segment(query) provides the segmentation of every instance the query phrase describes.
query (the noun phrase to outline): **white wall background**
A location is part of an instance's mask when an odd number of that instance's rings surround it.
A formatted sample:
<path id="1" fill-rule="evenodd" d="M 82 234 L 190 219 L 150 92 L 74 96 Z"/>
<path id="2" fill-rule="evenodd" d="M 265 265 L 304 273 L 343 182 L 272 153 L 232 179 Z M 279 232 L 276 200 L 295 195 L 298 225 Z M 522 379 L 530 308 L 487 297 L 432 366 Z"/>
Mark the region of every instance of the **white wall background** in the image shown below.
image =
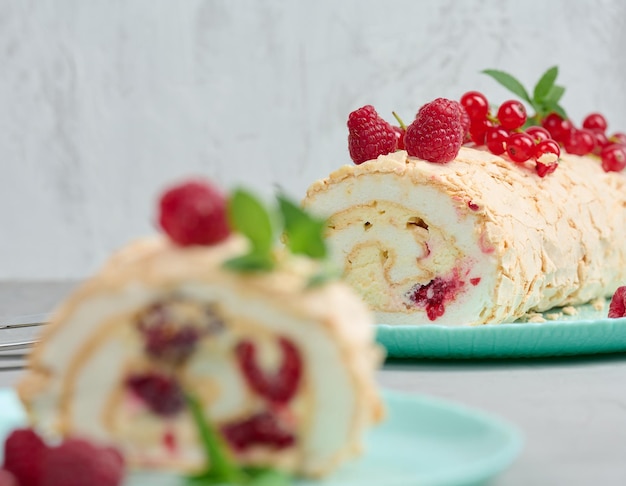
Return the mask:
<path id="1" fill-rule="evenodd" d="M 154 201 L 162 187 L 189 174 L 203 174 L 228 187 L 241 183 L 268 197 L 277 183 L 295 197 L 301 197 L 309 183 L 348 161 L 345 121 L 350 111 L 369 102 L 389 118 L 393 108 L 409 119 L 422 104 L 438 96 L 457 98 L 468 89 L 480 89 L 498 104 L 510 96 L 479 70 L 496 67 L 514 73 L 528 86 L 547 68 L 557 63 L 561 68 L 560 80 L 568 88 L 562 103 L 576 122 L 592 110 L 605 113 L 612 129 L 626 131 L 626 3 L 621 0 L 431 1 L 297 0 L 0 0 L 0 279 L 82 278 L 92 272 L 111 251 L 133 238 L 153 231 Z"/>

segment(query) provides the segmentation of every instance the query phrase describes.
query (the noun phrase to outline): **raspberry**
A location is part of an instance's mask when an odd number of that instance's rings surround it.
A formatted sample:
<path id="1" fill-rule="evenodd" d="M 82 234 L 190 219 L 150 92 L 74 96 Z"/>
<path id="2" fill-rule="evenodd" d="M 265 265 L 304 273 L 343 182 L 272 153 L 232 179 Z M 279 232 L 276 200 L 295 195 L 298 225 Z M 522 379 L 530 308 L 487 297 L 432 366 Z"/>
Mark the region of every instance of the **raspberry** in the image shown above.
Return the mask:
<path id="1" fill-rule="evenodd" d="M 608 318 L 618 318 L 626 316 L 626 286 L 620 286 L 615 292 L 612 297 L 608 313 Z"/>
<path id="2" fill-rule="evenodd" d="M 38 486 L 42 475 L 41 464 L 47 448 L 43 440 L 31 429 L 15 429 L 7 438 L 5 442 L 4 464 L 4 468 L 13 474 L 21 486 Z"/>
<path id="3" fill-rule="evenodd" d="M 358 165 L 364 162 L 395 151 L 398 144 L 398 138 L 392 126 L 378 115 L 374 107 L 370 105 L 366 105 L 350 113 L 347 124 L 349 130 L 348 141 L 348 146 L 350 155 L 354 163 Z"/>
<path id="4" fill-rule="evenodd" d="M 454 159 L 458 153 L 464 138 L 463 126 L 461 119 L 461 107 L 458 102 L 442 98 L 437 99 L 423 106 L 419 111 L 415 120 L 407 128 L 407 132 L 405 136 L 405 144 L 408 154 L 434 163 L 446 163 Z"/>
<path id="5" fill-rule="evenodd" d="M 0 486 L 20 486 L 17 481 L 16 477 L 9 471 L 6 469 L 0 469 Z"/>
<path id="6" fill-rule="evenodd" d="M 180 184 L 171 188 L 164 193 L 160 199 L 159 224 L 172 241 L 182 246 L 199 245 L 209 245 L 217 243 L 228 237 L 230 230 L 227 218 L 226 200 L 219 190 L 204 181 L 192 180 Z"/>
<path id="7" fill-rule="evenodd" d="M 260 395 L 275 403 L 287 403 L 296 392 L 301 378 L 302 370 L 302 364 L 299 352 L 293 343 L 282 336 L 278 341 L 283 353 L 282 363 L 274 376 L 270 376 L 260 369 L 256 361 L 256 350 L 254 344 L 248 340 L 241 341 L 236 347 L 235 352 L 242 372 L 251 388 Z"/>
<path id="8" fill-rule="evenodd" d="M 172 377 L 155 372 L 133 375 L 126 380 L 126 384 L 148 407 L 155 414 L 166 417 L 170 417 L 181 411 L 184 407 L 185 403 L 183 393 L 177 381 Z"/>
<path id="9" fill-rule="evenodd" d="M 122 484 L 124 473 L 124 460 L 118 451 L 109 447 L 98 447 L 85 440 L 76 438 L 69 438 L 56 447 L 50 449 L 45 456 L 42 465 L 43 475 L 40 486 L 117 486 Z"/>
<path id="10" fill-rule="evenodd" d="M 243 421 L 230 423 L 222 427 L 222 433 L 232 447 L 236 450 L 240 451 L 255 445 L 263 445 L 271 447 L 275 449 L 282 449 L 293 445 L 295 441 L 294 435 L 283 429 L 275 416 L 268 412 L 261 412 Z"/>

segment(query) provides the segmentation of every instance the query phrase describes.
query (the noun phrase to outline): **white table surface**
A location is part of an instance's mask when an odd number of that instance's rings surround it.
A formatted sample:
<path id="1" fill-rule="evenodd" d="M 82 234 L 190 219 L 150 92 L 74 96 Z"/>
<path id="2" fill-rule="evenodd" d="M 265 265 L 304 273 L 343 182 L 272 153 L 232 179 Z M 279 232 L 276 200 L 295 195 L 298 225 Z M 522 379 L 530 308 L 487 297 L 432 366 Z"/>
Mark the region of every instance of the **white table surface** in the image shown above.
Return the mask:
<path id="1" fill-rule="evenodd" d="M 525 435 L 524 449 L 512 466 L 493 481 L 492 486 L 549 486 L 626 485 L 626 353 L 591 357 L 519 360 L 465 361 L 420 360 L 388 362 L 378 375 L 382 387 L 444 398 L 499 415 L 516 425 Z M 76 285 L 72 282 L 0 282 L 0 317 L 24 314 L 46 313 Z M 0 372 L 0 387 L 11 385 L 21 375 L 19 371 Z"/>

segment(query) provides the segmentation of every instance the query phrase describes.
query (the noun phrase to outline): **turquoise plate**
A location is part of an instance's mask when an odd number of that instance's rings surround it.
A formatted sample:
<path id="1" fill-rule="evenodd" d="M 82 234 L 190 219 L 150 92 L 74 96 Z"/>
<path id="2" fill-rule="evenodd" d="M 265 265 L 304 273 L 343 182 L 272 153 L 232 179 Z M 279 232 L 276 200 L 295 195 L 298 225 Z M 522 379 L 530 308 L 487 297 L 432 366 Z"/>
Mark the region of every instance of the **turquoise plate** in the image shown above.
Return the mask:
<path id="1" fill-rule="evenodd" d="M 448 402 L 421 396 L 405 395 L 385 390 L 384 395 L 388 415 L 383 424 L 371 430 L 366 438 L 366 454 L 361 458 L 347 464 L 329 478 L 322 481 L 297 481 L 293 486 L 461 486 L 481 484 L 495 476 L 509 466 L 521 450 L 522 443 L 521 436 L 516 428 L 498 418 Z M 0 432 L 2 440 L 9 430 L 24 423 L 23 412 L 13 390 L 0 390 Z M 126 486 L 181 486 L 185 484 L 179 479 L 171 476 L 137 474 L 129 479 Z"/>
<path id="2" fill-rule="evenodd" d="M 547 318 L 558 318 L 539 323 L 520 322 L 493 325 L 446 327 L 448 326 L 426 325 L 417 326 L 405 325 L 398 326 L 377 324 L 377 341 L 386 348 L 388 357 L 397 358 L 432 358 L 455 359 L 549 357 L 621 352 L 626 351 L 626 318 L 610 319 L 606 317 L 608 306 L 601 310 L 596 310 L 589 305 L 575 307 L 578 313 L 573 316 L 566 316 L 558 309 L 542 314 Z"/>

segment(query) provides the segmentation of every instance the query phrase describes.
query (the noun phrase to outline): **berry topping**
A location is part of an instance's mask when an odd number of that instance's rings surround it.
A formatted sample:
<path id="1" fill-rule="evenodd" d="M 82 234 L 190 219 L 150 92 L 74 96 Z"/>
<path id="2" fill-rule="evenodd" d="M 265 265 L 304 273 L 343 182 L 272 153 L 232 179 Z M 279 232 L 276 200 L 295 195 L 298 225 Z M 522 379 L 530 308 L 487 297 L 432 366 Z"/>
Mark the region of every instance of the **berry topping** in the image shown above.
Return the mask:
<path id="1" fill-rule="evenodd" d="M 445 304 L 453 300 L 463 284 L 458 278 L 444 279 L 440 277 L 436 277 L 435 279 L 424 285 L 417 285 L 409 292 L 408 297 L 416 306 L 425 310 L 430 321 L 434 321 L 439 317 L 443 316 L 445 312 Z"/>
<path id="2" fill-rule="evenodd" d="M 16 478 L 11 472 L 6 469 L 0 469 L 0 486 L 20 486 Z"/>
<path id="3" fill-rule="evenodd" d="M 15 429 L 7 438 L 5 442 L 4 457 L 4 468 L 14 475 L 21 486 L 38 486 L 42 476 L 42 461 L 47 449 L 45 444 L 41 438 L 31 429 Z"/>
<path id="4" fill-rule="evenodd" d="M 619 132 L 618 132 L 609 137 L 609 141 L 615 143 L 626 145 L 626 134 Z"/>
<path id="5" fill-rule="evenodd" d="M 533 157 L 535 152 L 535 144 L 531 136 L 525 133 L 513 133 L 509 138 L 507 145 L 507 154 L 513 162 L 522 163 Z"/>
<path id="6" fill-rule="evenodd" d="M 358 165 L 364 162 L 395 151 L 398 144 L 398 137 L 393 127 L 387 122 L 379 116 L 374 107 L 370 105 L 366 105 L 350 113 L 347 124 L 349 130 L 348 141 L 348 146 L 350 155 L 354 163 Z"/>
<path id="7" fill-rule="evenodd" d="M 490 121 L 486 119 L 481 120 L 476 120 L 471 122 L 469 133 L 469 137 L 471 141 L 477 145 L 485 145 L 486 133 L 488 129 L 494 127 L 494 124 Z"/>
<path id="8" fill-rule="evenodd" d="M 593 132 L 595 144 L 593 151 L 594 155 L 600 155 L 603 148 L 610 144 L 608 138 L 604 132 L 596 131 Z"/>
<path id="9" fill-rule="evenodd" d="M 513 130 L 521 127 L 526 121 L 527 116 L 525 108 L 523 104 L 516 100 L 509 100 L 504 102 L 503 102 L 498 111 L 497 117 L 502 127 L 508 130 Z"/>
<path id="10" fill-rule="evenodd" d="M 485 144 L 490 152 L 496 155 L 500 155 L 506 152 L 506 146 L 509 136 L 509 132 L 503 128 L 499 126 L 495 126 L 487 129 L 485 136 Z"/>
<path id="11" fill-rule="evenodd" d="M 292 445 L 296 442 L 293 434 L 283 428 L 285 427 L 278 420 L 276 416 L 268 412 L 263 412 L 254 415 L 242 421 L 230 423 L 222 427 L 222 433 L 232 447 L 237 451 L 242 451 L 252 446 L 259 445 L 266 446 L 276 449 L 283 449 Z"/>
<path id="12" fill-rule="evenodd" d="M 546 128 L 555 141 L 563 143 L 568 140 L 574 127 L 570 121 L 562 118 L 557 113 L 551 113 L 542 122 L 543 127 Z"/>
<path id="13" fill-rule="evenodd" d="M 159 221 L 160 225 L 172 241 L 182 246 L 197 245 L 209 245 L 217 243 L 227 238 L 230 233 L 226 208 L 226 199 L 216 188 L 207 183 L 199 181 L 188 181 L 172 188 L 165 192 L 160 200 L 160 208 Z"/>
<path id="14" fill-rule="evenodd" d="M 568 153 L 581 156 L 587 155 L 593 151 L 595 144 L 595 140 L 594 133 L 587 129 L 580 129 L 578 130 L 574 129 L 569 138 L 563 141 L 565 149 Z"/>
<path id="15" fill-rule="evenodd" d="M 403 150 L 405 149 L 404 142 L 405 133 L 406 133 L 405 129 L 396 126 L 392 126 L 392 128 L 396 136 L 397 142 L 397 149 L 399 150 Z"/>
<path id="16" fill-rule="evenodd" d="M 40 486 L 117 486 L 122 484 L 124 473 L 124 462 L 122 456 L 113 448 L 96 446 L 82 439 L 70 438 L 62 442 L 59 446 L 49 449 L 43 461 L 42 466 L 44 472 Z"/>
<path id="17" fill-rule="evenodd" d="M 598 113 L 592 113 L 584 119 L 582 124 L 583 128 L 588 129 L 593 131 L 597 131 L 604 132 L 607 128 L 607 122 L 604 116 Z"/>
<path id="18" fill-rule="evenodd" d="M 618 144 L 612 144 L 603 148 L 600 155 L 602 167 L 606 172 L 621 172 L 626 166 L 626 146 Z"/>
<path id="19" fill-rule="evenodd" d="M 457 102 L 442 98 L 438 98 L 420 109 L 415 120 L 407 128 L 405 139 L 406 150 L 411 155 L 434 163 L 445 163 L 455 159 L 463 142 L 464 134 L 461 119 L 461 111 L 460 106 Z"/>
<path id="20" fill-rule="evenodd" d="M 461 116 L 460 118 L 461 122 L 462 129 L 463 135 L 463 139 L 464 141 L 468 140 L 469 136 L 469 132 L 471 124 L 471 120 L 465 109 L 459 104 L 459 108 Z"/>
<path id="21" fill-rule="evenodd" d="M 302 361 L 298 350 L 294 344 L 282 336 L 278 341 L 282 354 L 282 362 L 275 374 L 270 375 L 261 369 L 256 360 L 256 349 L 253 341 L 243 340 L 237 345 L 235 351 L 241 370 L 251 388 L 258 394 L 275 403 L 287 403 L 295 394 L 301 379 L 302 371 Z"/>
<path id="22" fill-rule="evenodd" d="M 555 141 L 551 139 L 547 139 L 540 142 L 536 145 L 535 150 L 534 157 L 537 162 L 544 165 L 548 165 L 553 164 L 557 162 L 560 156 L 560 149 L 559 145 Z"/>
<path id="23" fill-rule="evenodd" d="M 475 91 L 468 91 L 460 98 L 460 104 L 465 110 L 470 119 L 471 122 L 483 120 L 487 117 L 489 106 L 487 98 L 482 93 Z"/>
<path id="24" fill-rule="evenodd" d="M 130 376 L 126 382 L 127 387 L 140 399 L 143 401 L 152 412 L 158 415 L 166 417 L 173 416 L 179 412 L 184 408 L 185 402 L 182 390 L 176 379 L 167 375 L 155 372 L 150 372 L 143 374 L 138 374 Z"/>
<path id="25" fill-rule="evenodd" d="M 525 132 L 532 137 L 536 144 L 544 140 L 552 139 L 550 133 L 544 128 L 540 126 L 531 126 L 526 129 Z"/>
<path id="26" fill-rule="evenodd" d="M 618 287 L 612 297 L 609 308 L 608 315 L 609 318 L 618 318 L 626 316 L 626 286 Z"/>
<path id="27" fill-rule="evenodd" d="M 545 164 L 541 162 L 537 162 L 536 165 L 536 171 L 539 176 L 543 178 L 543 177 L 554 172 L 558 166 L 558 162 L 556 162 Z"/>

